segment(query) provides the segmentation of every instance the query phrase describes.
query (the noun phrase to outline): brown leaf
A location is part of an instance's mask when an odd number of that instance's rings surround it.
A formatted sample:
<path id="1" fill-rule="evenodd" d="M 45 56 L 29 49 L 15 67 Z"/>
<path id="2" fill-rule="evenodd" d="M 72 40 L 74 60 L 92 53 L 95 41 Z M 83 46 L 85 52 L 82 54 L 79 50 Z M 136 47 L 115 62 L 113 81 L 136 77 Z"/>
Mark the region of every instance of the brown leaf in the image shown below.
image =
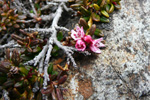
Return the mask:
<path id="1" fill-rule="evenodd" d="M 9 61 L 1 61 L 0 64 L 0 72 L 7 73 L 9 72 L 10 68 L 11 68 L 10 63 Z"/>
<path id="2" fill-rule="evenodd" d="M 94 23 L 89 30 L 89 34 L 92 36 L 94 33 L 96 29 L 96 25 Z"/>
<path id="3" fill-rule="evenodd" d="M 56 88 L 57 98 L 59 100 L 63 100 L 63 96 L 59 88 Z"/>
<path id="4" fill-rule="evenodd" d="M 58 84 L 63 84 L 67 79 L 67 75 L 62 76 L 58 81 Z"/>
<path id="5" fill-rule="evenodd" d="M 17 50 L 15 49 L 14 48 L 11 59 L 14 65 L 15 64 L 17 67 L 20 63 L 20 56 Z"/>
<path id="6" fill-rule="evenodd" d="M 41 89 L 41 93 L 44 94 L 48 94 L 53 92 L 54 88 L 53 87 L 49 85 L 47 88 L 48 89 Z"/>
<path id="7" fill-rule="evenodd" d="M 6 51 L 6 57 L 9 61 L 10 59 L 10 51 L 9 47 Z"/>

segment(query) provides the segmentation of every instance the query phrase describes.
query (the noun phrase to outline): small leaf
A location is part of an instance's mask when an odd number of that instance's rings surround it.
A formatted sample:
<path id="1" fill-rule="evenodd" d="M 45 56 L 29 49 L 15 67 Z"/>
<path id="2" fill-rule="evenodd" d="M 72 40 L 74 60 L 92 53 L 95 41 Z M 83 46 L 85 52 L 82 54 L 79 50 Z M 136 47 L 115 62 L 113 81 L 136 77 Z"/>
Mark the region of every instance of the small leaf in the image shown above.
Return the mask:
<path id="1" fill-rule="evenodd" d="M 97 22 L 101 21 L 100 20 L 100 16 L 95 13 L 92 13 L 92 19 Z"/>
<path id="2" fill-rule="evenodd" d="M 111 0 L 109 0 L 105 1 L 109 4 L 111 3 Z"/>
<path id="3" fill-rule="evenodd" d="M 57 98 L 59 100 L 63 100 L 63 96 L 61 90 L 58 88 L 56 88 Z"/>
<path id="4" fill-rule="evenodd" d="M 62 76 L 58 81 L 58 84 L 63 84 L 67 79 L 67 75 Z"/>
<path id="5" fill-rule="evenodd" d="M 53 69 L 53 65 L 54 64 L 50 63 L 48 69 L 48 74 L 52 74 Z"/>
<path id="6" fill-rule="evenodd" d="M 93 23 L 92 17 L 91 16 L 88 22 L 88 26 L 91 27 Z"/>
<path id="7" fill-rule="evenodd" d="M 25 91 L 22 95 L 21 93 L 21 99 L 26 100 L 27 100 L 28 93 L 25 89 Z"/>
<path id="8" fill-rule="evenodd" d="M 110 8 L 110 6 L 111 5 L 107 4 L 105 6 L 107 12 L 109 12 Z"/>
<path id="9" fill-rule="evenodd" d="M 86 31 L 89 27 L 88 24 L 84 18 L 80 18 L 79 23 L 82 27 L 83 25 L 83 27 Z"/>
<path id="10" fill-rule="evenodd" d="M 4 73 L 8 73 L 11 67 L 11 65 L 9 61 L 1 61 L 0 64 L 0 72 Z"/>
<path id="11" fill-rule="evenodd" d="M 97 9 L 97 11 L 100 10 L 100 8 L 97 4 L 93 4 L 93 5 L 96 11 Z"/>
<path id="12" fill-rule="evenodd" d="M 13 88 L 12 93 L 16 95 L 13 95 L 18 98 L 18 96 L 19 98 L 21 94 L 20 93 L 16 88 Z"/>
<path id="13" fill-rule="evenodd" d="M 105 0 L 102 0 L 101 5 L 100 3 L 100 7 L 103 7 L 105 3 Z"/>
<path id="14" fill-rule="evenodd" d="M 52 75 L 56 75 L 57 77 L 58 73 L 57 71 L 53 71 L 52 74 Z"/>
<path id="15" fill-rule="evenodd" d="M 100 18 L 100 22 L 107 22 L 105 23 L 109 22 L 109 19 L 103 16 Z"/>
<path id="16" fill-rule="evenodd" d="M 63 38 L 63 33 L 62 32 L 58 32 L 57 37 L 58 41 L 61 41 Z"/>
<path id="17" fill-rule="evenodd" d="M 30 10 L 30 13 L 33 13 L 33 10 Z"/>
<path id="18" fill-rule="evenodd" d="M 96 29 L 96 25 L 94 23 L 89 30 L 89 35 L 91 35 L 91 37 L 94 33 Z"/>
<path id="19" fill-rule="evenodd" d="M 98 36 L 102 36 L 100 35 L 101 33 L 101 29 L 100 31 L 97 27 L 94 33 L 94 35 Z"/>
<path id="20" fill-rule="evenodd" d="M 11 59 L 14 65 L 18 66 L 19 65 L 21 60 L 20 59 L 20 55 L 16 49 L 14 49 L 12 55 Z"/>
<path id="21" fill-rule="evenodd" d="M 32 57 L 28 56 L 21 56 L 21 59 L 24 61 L 28 61 L 32 59 Z"/>
<path id="22" fill-rule="evenodd" d="M 90 15 L 90 11 L 88 11 L 85 7 L 81 6 L 80 11 L 81 12 L 83 16 L 89 16 Z"/>
<path id="23" fill-rule="evenodd" d="M 91 18 L 89 17 L 83 17 L 84 20 L 87 21 Z"/>
<path id="24" fill-rule="evenodd" d="M 112 3 L 110 9 L 108 13 L 112 13 L 114 10 L 114 5 Z"/>
<path id="25" fill-rule="evenodd" d="M 9 87 L 14 85 L 14 80 L 8 80 L 2 85 L 6 88 L 7 87 Z"/>
<path id="26" fill-rule="evenodd" d="M 6 51 L 6 57 L 9 61 L 10 59 L 10 51 L 9 47 Z"/>
<path id="27" fill-rule="evenodd" d="M 88 0 L 83 0 L 83 5 L 86 6 L 87 6 Z"/>
<path id="28" fill-rule="evenodd" d="M 59 47 L 55 45 L 53 48 L 52 52 L 52 56 L 56 56 L 54 57 L 58 56 L 58 53 Z"/>
<path id="29" fill-rule="evenodd" d="M 19 67 L 19 71 L 23 74 L 28 75 L 28 70 L 24 67 Z"/>
<path id="30" fill-rule="evenodd" d="M 105 17 L 109 17 L 109 15 L 105 10 L 101 10 L 101 12 Z"/>
<path id="31" fill-rule="evenodd" d="M 35 6 L 38 10 L 40 7 L 41 6 L 37 3 L 36 2 Z"/>
<path id="32" fill-rule="evenodd" d="M 97 0 L 97 4 L 100 5 L 102 1 L 103 0 Z"/>
<path id="33" fill-rule="evenodd" d="M 70 7 L 75 10 L 79 10 L 81 5 L 82 4 L 72 4 Z"/>

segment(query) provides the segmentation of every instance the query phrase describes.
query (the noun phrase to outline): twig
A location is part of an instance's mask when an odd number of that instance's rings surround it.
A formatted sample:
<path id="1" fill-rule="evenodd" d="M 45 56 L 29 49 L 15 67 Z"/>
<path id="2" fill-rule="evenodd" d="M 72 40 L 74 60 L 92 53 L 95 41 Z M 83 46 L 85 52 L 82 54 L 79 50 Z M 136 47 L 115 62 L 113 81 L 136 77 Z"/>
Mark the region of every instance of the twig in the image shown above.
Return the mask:
<path id="1" fill-rule="evenodd" d="M 8 96 L 9 93 L 4 89 L 3 90 L 3 96 L 4 100 L 10 100 L 10 98 Z"/>
<path id="2" fill-rule="evenodd" d="M 29 0 L 30 4 L 35 15 L 37 16 L 37 11 L 36 11 L 32 0 Z"/>
<path id="3" fill-rule="evenodd" d="M 2 45 L 0 45 L 0 49 L 7 48 L 11 48 L 22 47 L 14 42 L 15 41 L 10 41 L 9 43 Z"/>

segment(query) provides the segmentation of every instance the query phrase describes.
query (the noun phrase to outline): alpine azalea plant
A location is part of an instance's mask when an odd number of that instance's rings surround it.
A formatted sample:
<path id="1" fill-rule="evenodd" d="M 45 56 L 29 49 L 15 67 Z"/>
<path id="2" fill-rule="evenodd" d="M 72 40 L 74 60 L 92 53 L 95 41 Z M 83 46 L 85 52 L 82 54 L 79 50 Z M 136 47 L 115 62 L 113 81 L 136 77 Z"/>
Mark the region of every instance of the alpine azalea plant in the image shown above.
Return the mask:
<path id="1" fill-rule="evenodd" d="M 91 51 L 95 53 L 101 53 L 100 47 L 105 47 L 105 45 L 100 41 L 103 41 L 103 38 L 95 39 L 96 40 L 92 39 L 91 35 L 85 35 L 83 27 L 80 28 L 79 26 L 76 26 L 75 30 L 72 30 L 71 33 L 71 37 L 76 41 L 75 48 L 79 51 L 85 51 L 88 46 L 89 46 Z"/>

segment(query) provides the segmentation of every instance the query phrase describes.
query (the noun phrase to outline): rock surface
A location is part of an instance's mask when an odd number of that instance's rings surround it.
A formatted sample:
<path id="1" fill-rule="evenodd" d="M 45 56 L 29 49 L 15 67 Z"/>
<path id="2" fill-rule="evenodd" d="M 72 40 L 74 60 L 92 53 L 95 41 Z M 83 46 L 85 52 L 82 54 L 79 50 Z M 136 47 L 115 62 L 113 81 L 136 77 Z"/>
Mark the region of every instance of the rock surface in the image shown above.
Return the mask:
<path id="1" fill-rule="evenodd" d="M 92 56 L 84 57 L 82 55 L 82 63 L 81 60 L 78 64 L 79 66 L 79 70 L 73 73 L 73 75 L 70 81 L 69 87 L 71 91 L 70 94 L 70 98 L 68 95 L 69 100 L 72 98 L 75 100 L 139 100 L 137 99 L 144 100 L 150 100 L 150 0 L 121 0 L 122 10 L 117 11 L 113 14 L 111 18 L 112 22 L 108 24 L 104 24 L 105 25 L 111 27 L 110 29 L 104 29 L 103 31 L 106 37 L 106 46 L 107 46 L 97 58 Z M 87 60 L 90 58 L 92 60 Z M 101 27 L 103 24 L 102 25 L 98 26 Z"/>

